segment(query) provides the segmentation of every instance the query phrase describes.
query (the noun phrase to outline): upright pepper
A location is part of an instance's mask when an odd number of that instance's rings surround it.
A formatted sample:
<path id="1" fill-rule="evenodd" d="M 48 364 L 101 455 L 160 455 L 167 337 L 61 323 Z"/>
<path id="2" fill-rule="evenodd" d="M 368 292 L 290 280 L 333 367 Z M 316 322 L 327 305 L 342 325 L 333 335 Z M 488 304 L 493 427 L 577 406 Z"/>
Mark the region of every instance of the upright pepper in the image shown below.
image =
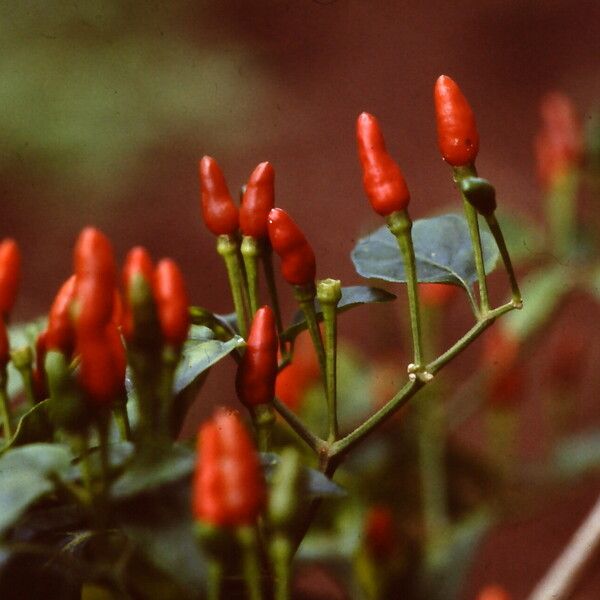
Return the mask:
<path id="1" fill-rule="evenodd" d="M 363 172 L 363 183 L 365 191 L 375 212 L 385 217 L 396 211 L 405 210 L 410 200 L 409 191 L 402 173 L 399 167 L 386 150 L 384 139 L 377 120 L 373 115 L 363 112 L 358 116 L 356 131 L 357 137 L 359 158 Z"/>
<path id="2" fill-rule="evenodd" d="M 165 342 L 179 348 L 186 340 L 189 327 L 189 301 L 183 277 L 176 263 L 170 259 L 163 259 L 158 264 L 154 273 L 153 288 L 161 328 Z"/>
<path id="3" fill-rule="evenodd" d="M 268 235 L 268 228 L 267 221 L 270 210 L 274 207 L 274 170 L 270 162 L 262 162 L 253 171 L 247 183 L 243 196 L 239 214 L 240 229 L 244 235 L 262 239 Z"/>
<path id="4" fill-rule="evenodd" d="M 199 172 L 201 188 L 201 206 L 203 219 L 208 229 L 215 235 L 233 234 L 237 231 L 239 219 L 238 210 L 231 197 L 223 174 L 215 159 L 209 156 L 204 156 L 199 163 Z"/>
<path id="5" fill-rule="evenodd" d="M 53 302 L 49 313 L 48 324 L 45 336 L 45 348 L 53 350 L 58 350 L 67 356 L 70 356 L 74 347 L 74 331 L 70 312 L 71 304 L 74 299 L 76 290 L 76 276 L 74 275 L 65 281 L 59 290 Z"/>
<path id="6" fill-rule="evenodd" d="M 478 153 L 479 145 L 479 137 L 473 112 L 470 105 L 457 84 L 449 76 L 442 75 L 437 79 L 434 89 L 434 99 L 439 148 L 444 160 L 454 167 L 473 165 Z"/>
<path id="7" fill-rule="evenodd" d="M 267 306 L 263 306 L 256 313 L 253 320 L 247 342 L 246 350 L 238 368 L 236 380 L 236 391 L 241 402 L 248 408 L 271 403 L 274 395 L 275 381 L 277 374 L 278 362 L 277 358 L 278 342 L 273 311 Z"/>
<path id="8" fill-rule="evenodd" d="M 313 250 L 297 225 L 285 211 L 279 208 L 274 208 L 268 214 L 268 231 L 271 244 L 274 251 L 281 257 L 281 271 L 284 278 L 289 284 L 300 286 L 314 285 L 314 281 L 316 273 L 316 260 Z"/>
<path id="9" fill-rule="evenodd" d="M 212 419 L 201 426 L 197 442 L 198 461 L 194 478 L 192 501 L 193 516 L 199 521 L 219 527 L 232 527 L 255 524 L 265 502 L 265 487 L 258 455 L 254 447 L 249 434 L 240 419 L 238 413 L 224 409 L 218 409 Z"/>
<path id="10" fill-rule="evenodd" d="M 20 264 L 21 260 L 20 253 L 17 243 L 13 239 L 7 238 L 0 243 L 0 316 L 6 319 L 13 307 L 16 300 L 20 278 Z"/>

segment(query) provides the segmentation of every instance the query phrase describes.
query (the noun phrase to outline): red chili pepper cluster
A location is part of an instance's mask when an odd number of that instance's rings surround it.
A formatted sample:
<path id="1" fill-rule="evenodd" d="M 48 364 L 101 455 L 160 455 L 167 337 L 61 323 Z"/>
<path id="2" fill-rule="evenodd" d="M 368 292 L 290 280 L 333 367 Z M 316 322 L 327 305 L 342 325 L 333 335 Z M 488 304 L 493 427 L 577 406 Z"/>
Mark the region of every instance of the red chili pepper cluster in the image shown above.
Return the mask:
<path id="1" fill-rule="evenodd" d="M 473 112 L 468 102 L 456 82 L 446 75 L 441 75 L 436 82 L 434 90 L 434 99 L 439 148 L 444 160 L 454 167 L 467 166 L 473 164 L 477 156 L 479 148 L 479 137 Z"/>
<path id="2" fill-rule="evenodd" d="M 373 115 L 364 112 L 357 118 L 357 137 L 359 157 L 363 172 L 363 183 L 365 191 L 375 212 L 383 216 L 387 216 L 397 211 L 405 210 L 410 200 L 410 194 L 403 175 L 399 167 L 387 152 L 384 139 L 377 120 Z"/>
<path id="3" fill-rule="evenodd" d="M 198 520 L 212 525 L 230 527 L 255 524 L 265 502 L 265 487 L 258 455 L 248 432 L 236 412 L 220 409 L 214 415 L 212 419 L 201 426 L 197 440 L 198 461 L 194 478 L 192 504 L 194 517 Z"/>
<path id="4" fill-rule="evenodd" d="M 278 361 L 277 357 L 278 349 L 278 341 L 273 311 L 267 306 L 262 306 L 256 313 L 253 320 L 248 338 L 245 352 L 237 371 L 236 384 L 237 395 L 242 403 L 248 408 L 271 403 L 275 392 L 275 380 L 277 375 Z"/>
<path id="5" fill-rule="evenodd" d="M 201 199 L 202 215 L 205 223 L 209 230 L 216 235 L 232 234 L 238 231 L 239 217 L 239 212 L 230 195 L 223 173 L 214 158 L 205 155 L 200 161 L 199 170 L 201 189 Z"/>
<path id="6" fill-rule="evenodd" d="M 541 128 L 535 139 L 535 150 L 537 162 L 538 178 L 543 187 L 547 188 L 551 186 L 557 178 L 581 161 L 583 154 L 583 137 L 582 126 L 575 107 L 570 98 L 561 93 L 555 92 L 546 95 L 542 100 L 540 108 L 541 122 Z"/>

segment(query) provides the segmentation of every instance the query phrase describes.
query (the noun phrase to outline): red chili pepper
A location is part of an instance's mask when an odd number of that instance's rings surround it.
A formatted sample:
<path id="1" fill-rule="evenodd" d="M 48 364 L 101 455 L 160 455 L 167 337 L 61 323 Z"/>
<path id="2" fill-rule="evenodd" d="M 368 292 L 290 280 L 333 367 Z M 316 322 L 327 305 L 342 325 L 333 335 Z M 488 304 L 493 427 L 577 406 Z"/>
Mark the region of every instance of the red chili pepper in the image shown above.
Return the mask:
<path id="1" fill-rule="evenodd" d="M 72 275 L 69 279 L 64 282 L 57 294 L 50 309 L 48 324 L 45 337 L 45 345 L 47 349 L 58 350 L 69 357 L 74 349 L 75 335 L 70 312 L 71 304 L 75 297 L 76 287 L 76 276 Z"/>
<path id="2" fill-rule="evenodd" d="M 238 209 L 234 203 L 228 189 L 223 173 L 214 158 L 205 155 L 200 161 L 199 170 L 201 189 L 201 203 L 203 219 L 208 229 L 215 235 L 233 234 L 237 231 L 239 222 Z"/>
<path id="3" fill-rule="evenodd" d="M 424 306 L 439 308 L 446 305 L 457 295 L 459 290 L 457 286 L 449 284 L 439 283 L 419 283 L 419 296 Z"/>
<path id="4" fill-rule="evenodd" d="M 482 589 L 478 595 L 477 600 L 511 600 L 511 597 L 505 589 L 498 585 L 490 585 Z"/>
<path id="5" fill-rule="evenodd" d="M 556 179 L 580 162 L 583 156 L 583 133 L 580 119 L 573 103 L 570 98 L 559 92 L 546 94 L 542 100 L 540 108 L 542 126 L 535 140 L 535 147 L 538 176 L 540 182 L 544 188 L 550 187 Z"/>
<path id="6" fill-rule="evenodd" d="M 80 369 L 79 378 L 81 386 L 91 401 L 98 406 L 104 406 L 110 404 L 123 390 L 125 376 L 126 360 L 125 353 L 118 330 L 111 322 L 100 331 L 94 332 L 87 332 L 82 336 L 78 338 L 78 350 L 80 357 Z"/>
<path id="7" fill-rule="evenodd" d="M 380 215 L 387 216 L 394 212 L 406 209 L 410 199 L 410 194 L 403 175 L 399 167 L 386 150 L 385 142 L 377 120 L 373 115 L 364 112 L 359 115 L 356 128 L 359 158 L 363 172 L 363 186 L 373 208 Z"/>
<path id="8" fill-rule="evenodd" d="M 479 146 L 479 136 L 471 107 L 457 84 L 449 76 L 441 75 L 436 82 L 434 90 L 434 99 L 439 149 L 445 161 L 454 167 L 472 165 L 477 157 Z"/>
<path id="9" fill-rule="evenodd" d="M 5 317 L 11 312 L 16 300 L 20 278 L 20 266 L 21 260 L 20 253 L 17 243 L 12 239 L 4 239 L 0 245 L 0 315 Z"/>
<path id="10" fill-rule="evenodd" d="M 238 368 L 236 380 L 236 391 L 241 402 L 248 408 L 272 402 L 274 393 L 278 364 L 277 356 L 278 342 L 274 313 L 267 305 L 257 309 L 253 320 L 247 342 L 246 350 Z"/>
<path id="11" fill-rule="evenodd" d="M 269 212 L 274 206 L 274 170 L 270 162 L 263 162 L 256 167 L 249 178 L 243 197 L 239 215 L 240 227 L 243 234 L 257 238 L 262 238 L 268 235 L 267 221 Z"/>
<path id="12" fill-rule="evenodd" d="M 186 340 L 189 327 L 189 301 L 183 277 L 176 263 L 169 259 L 162 259 L 157 265 L 154 275 L 153 286 L 158 315 L 162 332 L 165 342 L 177 347 L 181 346 Z"/>
<path id="13" fill-rule="evenodd" d="M 302 286 L 313 285 L 316 273 L 316 262 L 314 252 L 303 234 L 296 224 L 285 211 L 279 208 L 274 208 L 268 214 L 268 231 L 271 244 L 274 251 L 281 257 L 281 273 L 289 284 Z"/>
<path id="14" fill-rule="evenodd" d="M 0 368 L 5 369 L 10 359 L 10 348 L 8 335 L 4 319 L 0 318 Z"/>
<path id="15" fill-rule="evenodd" d="M 258 455 L 249 435 L 236 412 L 220 409 L 215 414 L 212 419 L 201 426 L 197 442 L 198 460 L 194 480 L 192 504 L 193 513 L 196 519 L 216 526 L 233 527 L 255 523 L 264 505 L 265 499 L 265 488 Z"/>
<path id="16" fill-rule="evenodd" d="M 367 514 L 365 522 L 365 546 L 369 554 L 374 558 L 378 560 L 383 560 L 390 559 L 398 549 L 398 540 L 395 534 L 395 527 L 393 514 L 388 507 L 380 506 L 375 506 L 370 508 Z"/>
<path id="17" fill-rule="evenodd" d="M 76 290 L 76 295 L 78 303 L 78 312 L 76 323 L 76 330 L 88 330 L 96 332 L 104 327 L 112 318 L 114 306 L 114 293 L 116 286 L 116 268 L 111 244 L 104 234 L 95 228 L 88 227 L 82 231 L 76 244 L 74 252 L 75 274 L 77 279 Z"/>
<path id="18" fill-rule="evenodd" d="M 130 341 L 134 334 L 134 325 L 133 306 L 138 299 L 131 297 L 138 293 L 139 285 L 143 286 L 143 296 L 148 296 L 152 298 L 153 291 L 152 290 L 154 275 L 154 266 L 151 257 L 145 248 L 138 246 L 131 249 L 127 255 L 123 269 L 123 281 L 126 297 L 126 301 L 121 322 L 124 338 Z"/>

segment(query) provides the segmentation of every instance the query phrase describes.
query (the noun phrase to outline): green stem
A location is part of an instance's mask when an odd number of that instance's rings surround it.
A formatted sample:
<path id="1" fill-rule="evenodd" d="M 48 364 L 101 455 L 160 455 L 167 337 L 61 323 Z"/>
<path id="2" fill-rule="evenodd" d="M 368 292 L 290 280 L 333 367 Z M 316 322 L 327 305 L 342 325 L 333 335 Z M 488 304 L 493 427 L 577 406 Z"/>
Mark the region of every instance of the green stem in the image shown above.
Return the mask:
<path id="1" fill-rule="evenodd" d="M 273 401 L 273 406 L 275 409 L 288 424 L 292 429 L 316 454 L 322 449 L 325 444 L 324 440 L 321 439 L 310 432 L 293 411 L 292 411 L 284 404 L 276 398 Z"/>
<path id="2" fill-rule="evenodd" d="M 272 258 L 272 249 L 269 243 L 265 240 L 263 248 L 260 254 L 260 258 L 262 261 L 267 287 L 271 304 L 276 320 L 276 327 L 281 346 L 282 361 L 289 360 L 289 348 L 288 343 L 282 340 L 282 335 L 284 330 L 276 283 L 274 273 Z"/>
<path id="3" fill-rule="evenodd" d="M 417 377 L 422 371 L 423 360 L 422 349 L 422 338 L 417 282 L 416 263 L 411 233 L 412 222 L 406 211 L 396 211 L 387 217 L 388 227 L 396 238 L 404 261 L 407 283 L 407 289 L 414 356 L 412 369 Z"/>
<path id="4" fill-rule="evenodd" d="M 522 298 L 512 263 L 505 241 L 504 237 L 498 222 L 494 214 L 484 216 L 489 228 L 495 240 L 501 255 L 510 282 L 513 302 L 516 308 L 520 308 L 522 305 Z"/>
<path id="5" fill-rule="evenodd" d="M 5 366 L 0 369 L 0 423 L 2 424 L 5 444 L 7 445 L 12 438 L 13 434 L 10 411 L 10 402 L 7 393 L 7 371 Z"/>
<path id="6" fill-rule="evenodd" d="M 256 528 L 252 526 L 242 526 L 237 529 L 237 538 L 241 546 L 242 552 L 242 560 L 244 577 L 247 587 L 249 600 L 262 600 L 263 596 L 262 592 L 260 563 L 258 545 L 258 538 Z"/>
<path id="7" fill-rule="evenodd" d="M 250 309 L 252 317 L 259 308 L 259 288 L 258 265 L 259 258 L 261 254 L 261 249 L 259 241 L 255 238 L 251 236 L 244 236 L 241 245 L 241 253 L 243 258 L 246 274 L 248 286 Z"/>
<path id="8" fill-rule="evenodd" d="M 326 393 L 328 408 L 328 442 L 333 443 L 338 437 L 339 431 L 337 413 L 337 306 L 342 297 L 340 280 L 326 279 L 318 283 L 317 290 L 317 297 L 321 306 L 324 321 L 325 335 L 326 385 Z"/>
<path id="9" fill-rule="evenodd" d="M 114 415 L 117 426 L 122 440 L 127 441 L 132 441 L 131 429 L 127 411 L 126 401 L 118 404 L 114 409 Z"/>
<path id="10" fill-rule="evenodd" d="M 209 558 L 207 561 L 207 600 L 220 600 L 221 596 L 221 589 L 223 578 L 223 566 L 221 560 L 214 558 Z"/>
<path id="11" fill-rule="evenodd" d="M 276 534 L 272 540 L 270 549 L 274 572 L 274 600 L 289 600 L 291 597 L 291 564 L 293 556 L 293 549 L 289 538 L 284 535 Z"/>
<path id="12" fill-rule="evenodd" d="M 352 432 L 332 445 L 330 455 L 341 457 L 354 447 L 391 414 L 395 412 L 403 406 L 427 383 L 421 379 L 414 379 L 406 383 L 391 400 Z M 436 359 L 424 367 L 425 372 L 434 375 L 468 346 L 488 328 L 500 316 L 516 308 L 513 303 L 509 302 L 495 309 L 491 310 L 449 349 Z"/>
<path id="13" fill-rule="evenodd" d="M 260 452 L 269 452 L 270 448 L 271 438 L 273 426 L 275 422 L 275 417 L 273 408 L 268 405 L 259 405 L 252 410 L 252 418 L 258 440 L 258 448 Z"/>
<path id="14" fill-rule="evenodd" d="M 247 322 L 244 301 L 244 293 L 245 285 L 243 273 L 238 254 L 238 244 L 234 236 L 227 235 L 219 235 L 217 241 L 217 251 L 222 257 L 225 263 L 227 272 L 239 329 L 241 336 L 247 338 Z"/>
<path id="15" fill-rule="evenodd" d="M 489 308 L 489 299 L 488 294 L 484 260 L 479 227 L 477 211 L 467 200 L 461 189 L 460 184 L 461 180 L 467 177 L 474 177 L 478 175 L 475 168 L 472 164 L 471 166 L 457 167 L 453 169 L 454 173 L 454 180 L 463 200 L 463 205 L 471 239 L 473 250 L 478 281 L 482 314 L 488 313 Z"/>

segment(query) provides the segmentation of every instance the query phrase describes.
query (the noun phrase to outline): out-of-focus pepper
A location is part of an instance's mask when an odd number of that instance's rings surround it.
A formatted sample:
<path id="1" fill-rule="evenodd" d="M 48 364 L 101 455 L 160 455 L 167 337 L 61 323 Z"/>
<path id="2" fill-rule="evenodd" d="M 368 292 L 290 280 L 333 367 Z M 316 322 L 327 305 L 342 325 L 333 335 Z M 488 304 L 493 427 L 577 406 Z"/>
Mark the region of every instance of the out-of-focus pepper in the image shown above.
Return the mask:
<path id="1" fill-rule="evenodd" d="M 53 350 L 58 350 L 67 356 L 70 356 L 74 347 L 74 331 L 70 312 L 71 304 L 75 296 L 76 288 L 76 276 L 74 274 L 64 282 L 56 295 L 50 310 L 45 338 L 45 348 Z"/>
<path id="2" fill-rule="evenodd" d="M 273 250 L 281 257 L 281 271 L 284 278 L 289 284 L 300 286 L 314 285 L 314 281 L 316 273 L 316 260 L 313 250 L 297 225 L 285 211 L 279 208 L 274 208 L 268 214 L 268 232 Z"/>
<path id="3" fill-rule="evenodd" d="M 429 307 L 434 307 L 438 308 L 446 305 L 457 295 L 459 290 L 457 286 L 451 284 L 439 283 L 419 283 L 419 294 L 422 304 Z"/>
<path id="4" fill-rule="evenodd" d="M 244 235 L 256 238 L 265 238 L 268 234 L 267 221 L 270 210 L 274 207 L 274 170 L 270 162 L 261 162 L 254 170 L 249 179 L 244 192 L 239 214 L 240 229 Z"/>
<path id="5" fill-rule="evenodd" d="M 238 368 L 236 380 L 236 391 L 241 402 L 248 408 L 271 403 L 274 395 L 278 363 L 277 357 L 278 343 L 274 313 L 268 306 L 262 306 L 256 313 L 253 320 L 247 342 L 246 350 Z"/>
<path id="6" fill-rule="evenodd" d="M 265 502 L 265 487 L 258 455 L 248 432 L 239 417 L 238 413 L 224 409 L 218 409 L 212 419 L 201 426 L 197 441 L 198 461 L 194 478 L 192 505 L 194 517 L 199 521 L 219 527 L 231 527 L 255 524 Z"/>
<path id="7" fill-rule="evenodd" d="M 369 510 L 366 516 L 364 528 L 365 542 L 365 546 L 368 553 L 371 557 L 377 560 L 389 560 L 398 549 L 398 540 L 395 533 L 394 517 L 391 511 L 388 507 L 380 506 L 373 506 Z"/>
<path id="8" fill-rule="evenodd" d="M 387 152 L 384 139 L 377 120 L 373 115 L 364 112 L 359 115 L 356 128 L 359 157 L 363 173 L 363 183 L 365 191 L 374 210 L 383 217 L 388 216 L 394 212 L 406 209 L 410 199 L 410 194 L 403 175 L 398 165 Z"/>
<path id="9" fill-rule="evenodd" d="M 434 90 L 434 99 L 439 149 L 445 161 L 454 167 L 465 166 L 473 164 L 478 153 L 479 145 L 479 137 L 473 112 L 468 102 L 456 82 L 446 75 L 441 75 L 436 82 Z"/>
<path id="10" fill-rule="evenodd" d="M 550 187 L 554 181 L 569 169 L 577 165 L 582 160 L 584 142 L 581 122 L 576 109 L 570 98 L 559 92 L 552 92 L 543 97 L 540 107 L 540 113 L 542 122 L 540 130 L 535 139 L 535 148 L 538 176 L 540 182 L 544 188 Z"/>
<path id="11" fill-rule="evenodd" d="M 176 263 L 170 259 L 162 259 L 158 264 L 155 271 L 153 287 L 157 310 L 163 337 L 166 343 L 179 347 L 186 341 L 189 327 L 189 301 L 183 277 Z"/>
<path id="12" fill-rule="evenodd" d="M 525 383 L 525 372 L 523 368 L 518 362 L 518 356 L 520 349 L 520 342 L 500 327 L 496 327 L 486 334 L 483 355 L 484 368 L 488 378 L 488 400 L 491 407 L 498 409 L 509 409 L 515 406 L 521 397 Z"/>
<path id="13" fill-rule="evenodd" d="M 489 585 L 482 589 L 477 597 L 477 600 L 511 600 L 511 597 L 506 590 L 502 587 L 498 585 Z"/>
<path id="14" fill-rule="evenodd" d="M 208 229 L 215 235 L 233 234 L 237 231 L 239 220 L 238 208 L 234 203 L 230 194 L 223 174 L 215 159 L 209 156 L 205 156 L 200 160 L 199 171 L 201 190 L 201 206 L 203 219 Z"/>
<path id="15" fill-rule="evenodd" d="M 97 334 L 112 318 L 114 305 L 114 293 L 116 285 L 116 267 L 111 244 L 106 236 L 95 228 L 87 227 L 81 233 L 77 241 L 74 252 L 74 258 L 76 281 L 76 294 L 78 305 L 78 312 L 76 320 L 77 335 L 91 333 Z"/>
<path id="16" fill-rule="evenodd" d="M 14 239 L 7 238 L 0 243 L 0 314 L 4 319 L 8 316 L 12 309 L 16 300 L 20 278 L 20 265 L 21 261 L 20 252 L 17 244 Z"/>

